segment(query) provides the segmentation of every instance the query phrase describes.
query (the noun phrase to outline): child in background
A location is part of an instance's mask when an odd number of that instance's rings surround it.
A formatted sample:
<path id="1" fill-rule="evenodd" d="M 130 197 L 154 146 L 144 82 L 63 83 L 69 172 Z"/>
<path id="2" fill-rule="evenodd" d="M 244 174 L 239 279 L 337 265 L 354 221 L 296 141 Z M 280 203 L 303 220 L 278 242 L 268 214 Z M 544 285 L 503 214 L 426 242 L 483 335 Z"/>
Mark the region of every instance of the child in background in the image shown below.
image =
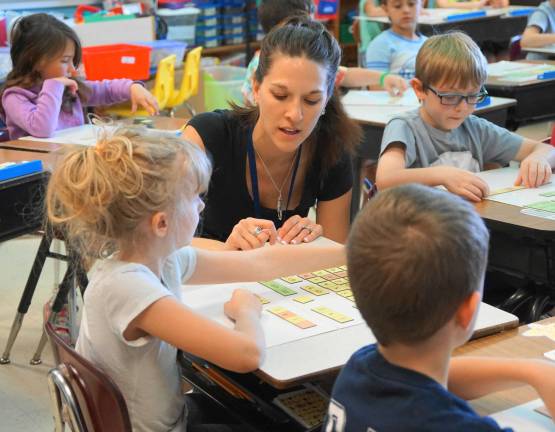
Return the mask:
<path id="1" fill-rule="evenodd" d="M 482 118 L 471 115 L 476 105 L 488 96 L 484 88 L 487 72 L 485 59 L 479 48 L 469 36 L 459 32 L 430 37 L 420 49 L 416 62 L 416 76 L 411 83 L 421 104 L 419 109 L 399 115 L 388 123 L 383 136 L 376 180 L 379 189 L 412 182 L 435 186 L 442 185 L 450 191 L 472 201 L 479 201 L 489 193 L 487 183 L 472 173 L 484 170 L 485 163 L 495 163 L 503 166 L 514 160 L 521 162 L 520 170 L 514 184 L 536 187 L 550 181 L 552 168 L 555 164 L 555 151 L 551 146 L 519 136 Z"/>
<path id="2" fill-rule="evenodd" d="M 529 17 L 527 27 L 524 32 L 520 43 L 522 48 L 543 47 L 548 45 L 555 44 L 555 0 L 543 1 L 539 6 Z M 541 60 L 546 59 L 550 56 L 539 53 L 531 52 L 527 54 L 527 59 L 537 59 Z"/>
<path id="3" fill-rule="evenodd" d="M 555 415 L 555 366 L 550 362 L 536 359 L 452 357 L 453 350 L 467 341 L 472 334 L 482 296 L 484 276 L 487 263 L 489 234 L 483 222 L 472 206 L 461 199 L 444 191 L 413 184 L 399 187 L 382 192 L 372 199 L 359 214 L 351 230 L 347 248 L 347 257 L 350 282 L 357 306 L 378 343 L 363 347 L 353 354 L 335 381 L 324 432 L 352 432 L 359 431 L 402 432 L 502 431 L 493 419 L 479 415 L 465 402 L 491 393 L 527 384 L 532 386 L 543 400 L 551 415 Z"/>
<path id="4" fill-rule="evenodd" d="M 131 99 L 133 111 L 139 104 L 151 114 L 157 113 L 158 109 L 156 99 L 140 84 L 127 79 L 105 80 L 101 82 L 83 81 L 77 77 L 77 70 L 80 65 L 82 56 L 81 45 L 76 33 L 68 26 L 51 15 L 39 13 L 27 16 L 18 20 L 12 29 L 10 52 L 13 66 L 0 93 L 2 105 L 1 113 L 9 131 L 10 139 L 17 139 L 26 135 L 46 138 L 52 136 L 55 131 L 84 124 L 83 107 L 118 103 Z"/>
<path id="5" fill-rule="evenodd" d="M 265 343 L 260 323 L 261 301 L 247 290 L 238 289 L 223 307 L 225 314 L 236 323 L 232 330 L 187 308 L 181 301 L 182 283 L 205 284 L 263 280 L 342 264 L 345 260 L 343 246 L 318 247 L 305 245 L 294 248 L 275 246 L 244 252 L 195 250 L 189 246 L 204 205 L 199 195 L 207 189 L 211 173 L 210 162 L 201 149 L 180 138 L 128 131 L 100 140 L 95 146 L 72 149 L 58 165 L 48 185 L 47 210 L 50 221 L 65 230 L 66 237 L 80 254 L 99 259 L 86 289 L 81 327 L 76 349 L 113 379 L 124 395 L 134 431 L 206 431 L 195 418 L 187 418 L 187 401 L 180 392 L 180 375 L 176 361 L 177 349 L 181 349 L 231 371 L 245 372 L 257 369 L 263 360 Z M 230 430 L 222 426 L 209 431 Z"/>
<path id="6" fill-rule="evenodd" d="M 336 80 L 336 86 L 351 87 L 361 87 L 372 86 L 385 89 L 392 95 L 401 95 L 407 88 L 407 84 L 405 80 L 398 76 L 386 74 L 379 71 L 368 70 L 363 68 L 349 68 L 340 66 Z M 290 17 L 299 16 L 311 16 L 314 8 L 312 0 L 262 0 L 258 8 L 258 16 L 260 24 L 265 34 L 269 33 L 270 30 Z M 242 88 L 242 93 L 246 103 L 254 104 L 252 85 L 254 75 L 258 66 L 259 58 L 259 52 L 257 52 L 250 61 Z"/>
<path id="7" fill-rule="evenodd" d="M 373 39 L 381 33 L 382 29 L 382 25 L 364 18 L 369 17 L 383 17 L 387 15 L 379 0 L 359 0 L 359 14 L 361 18 L 359 19 L 360 39 L 360 43 L 358 48 L 359 52 L 359 65 L 364 67 L 366 59 L 365 58 L 367 46 Z"/>
<path id="8" fill-rule="evenodd" d="M 382 5 L 391 22 L 391 27 L 383 32 L 370 42 L 366 51 L 366 67 L 386 73 L 397 74 L 408 80 L 414 78 L 415 68 L 415 61 L 418 51 L 426 39 L 426 37 L 416 32 L 417 20 L 421 10 L 422 4 L 421 0 L 382 0 Z"/>

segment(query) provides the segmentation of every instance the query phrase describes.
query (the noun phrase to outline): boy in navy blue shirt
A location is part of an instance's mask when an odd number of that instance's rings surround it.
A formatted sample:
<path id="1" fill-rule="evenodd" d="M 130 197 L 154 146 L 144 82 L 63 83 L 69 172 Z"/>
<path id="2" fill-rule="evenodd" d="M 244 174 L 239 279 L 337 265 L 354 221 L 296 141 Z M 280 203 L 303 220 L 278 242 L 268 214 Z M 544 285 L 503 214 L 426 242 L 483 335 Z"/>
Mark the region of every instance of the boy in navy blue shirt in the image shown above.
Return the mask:
<path id="1" fill-rule="evenodd" d="M 460 198 L 447 192 L 415 184 L 385 190 L 370 201 L 356 219 L 348 241 L 347 254 L 350 282 L 358 308 L 378 341 L 355 352 L 341 372 L 335 383 L 327 417 L 323 430 L 327 432 L 450 431 L 502 431 L 493 419 L 479 416 L 464 400 L 477 398 L 493 392 L 525 384 L 533 386 L 545 403 L 551 414 L 555 414 L 555 366 L 543 360 L 464 357 L 450 358 L 454 349 L 467 341 L 472 333 L 481 298 L 488 251 L 489 233 L 473 207 Z"/>

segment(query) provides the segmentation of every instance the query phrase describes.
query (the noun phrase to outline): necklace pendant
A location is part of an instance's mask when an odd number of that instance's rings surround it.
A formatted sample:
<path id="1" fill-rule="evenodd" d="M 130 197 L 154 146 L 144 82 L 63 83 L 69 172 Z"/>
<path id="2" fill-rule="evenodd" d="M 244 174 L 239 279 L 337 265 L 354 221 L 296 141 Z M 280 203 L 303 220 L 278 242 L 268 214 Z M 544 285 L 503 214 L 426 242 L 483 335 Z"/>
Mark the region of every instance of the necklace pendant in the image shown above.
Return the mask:
<path id="1" fill-rule="evenodd" d="M 283 217 L 282 205 L 282 201 L 281 194 L 278 198 L 277 203 L 277 211 L 278 219 L 281 221 Z"/>

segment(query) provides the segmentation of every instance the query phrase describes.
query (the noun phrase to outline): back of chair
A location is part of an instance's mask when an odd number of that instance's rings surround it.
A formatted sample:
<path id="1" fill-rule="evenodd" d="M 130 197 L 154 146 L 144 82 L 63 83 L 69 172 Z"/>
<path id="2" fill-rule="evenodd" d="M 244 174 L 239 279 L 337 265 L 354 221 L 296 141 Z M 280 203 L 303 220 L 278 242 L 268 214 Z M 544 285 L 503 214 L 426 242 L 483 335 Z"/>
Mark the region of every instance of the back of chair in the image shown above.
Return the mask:
<path id="1" fill-rule="evenodd" d="M 159 109 L 161 110 L 167 107 L 174 93 L 175 67 L 176 55 L 171 55 L 160 60 L 157 69 L 154 86 L 152 92 L 157 100 Z"/>
<path id="2" fill-rule="evenodd" d="M 55 360 L 57 365 L 63 364 L 64 368 L 57 368 L 64 373 L 65 378 L 73 393 L 88 432 L 131 432 L 131 424 L 126 404 L 122 394 L 113 381 L 103 372 L 65 343 L 56 333 L 51 323 L 47 321 L 45 328 L 53 350 Z"/>
<path id="3" fill-rule="evenodd" d="M 167 108 L 173 108 L 182 104 L 188 100 L 192 96 L 198 93 L 200 70 L 200 63 L 203 47 L 198 47 L 190 51 L 189 51 L 184 62 L 184 69 L 183 76 L 179 91 L 174 91 L 173 96 L 168 102 Z"/>

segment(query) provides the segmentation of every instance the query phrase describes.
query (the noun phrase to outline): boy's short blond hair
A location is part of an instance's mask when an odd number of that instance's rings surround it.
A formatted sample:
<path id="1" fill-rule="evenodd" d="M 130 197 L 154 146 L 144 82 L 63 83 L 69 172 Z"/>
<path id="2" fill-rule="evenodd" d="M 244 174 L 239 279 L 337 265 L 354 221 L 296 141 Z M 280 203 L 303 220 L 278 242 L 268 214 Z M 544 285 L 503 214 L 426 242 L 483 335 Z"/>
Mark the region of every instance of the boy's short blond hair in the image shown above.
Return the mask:
<path id="1" fill-rule="evenodd" d="M 449 32 L 449 33 L 433 36 L 426 40 L 420 49 L 416 58 L 415 77 L 425 85 L 444 85 L 465 88 L 473 86 L 480 87 L 485 83 L 487 76 L 487 62 L 478 45 L 467 35 L 461 32 Z"/>
<path id="2" fill-rule="evenodd" d="M 385 190 L 372 199 L 358 215 L 352 227 L 347 244 L 347 260 L 350 283 L 358 309 L 380 344 L 384 346 L 395 344 L 413 345 L 427 340 L 452 319 L 458 308 L 472 293 L 481 289 L 487 262 L 489 235 L 484 223 L 473 207 L 458 196 L 437 189 L 415 184 L 409 184 Z"/>

